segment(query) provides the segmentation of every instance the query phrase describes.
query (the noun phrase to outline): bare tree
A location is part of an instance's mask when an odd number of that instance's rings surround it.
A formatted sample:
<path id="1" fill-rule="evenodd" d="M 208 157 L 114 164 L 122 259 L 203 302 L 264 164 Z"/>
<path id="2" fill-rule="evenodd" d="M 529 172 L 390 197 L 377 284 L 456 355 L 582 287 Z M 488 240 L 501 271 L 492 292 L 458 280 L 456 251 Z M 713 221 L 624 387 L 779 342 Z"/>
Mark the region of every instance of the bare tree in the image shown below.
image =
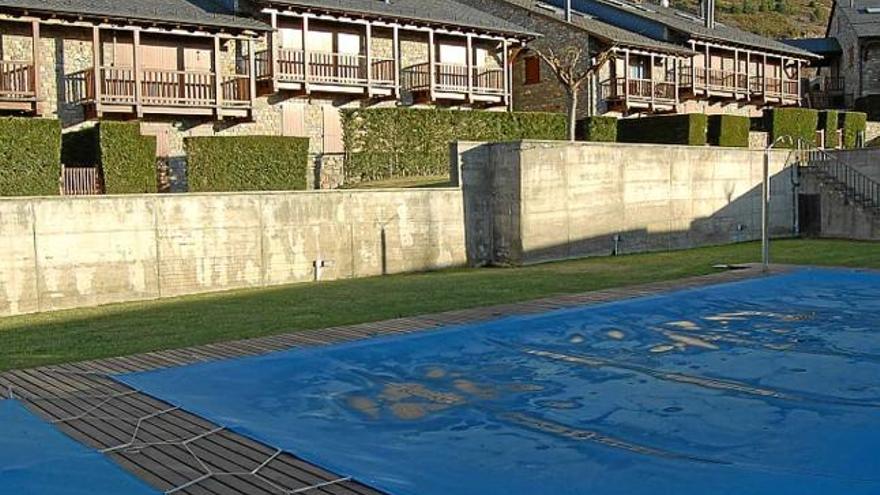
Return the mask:
<path id="1" fill-rule="evenodd" d="M 574 142 L 576 136 L 576 126 L 578 106 L 578 96 L 585 83 L 607 63 L 615 58 L 614 46 L 609 47 L 590 59 L 588 47 L 567 46 L 560 49 L 546 48 L 533 48 L 539 57 L 550 67 L 558 81 L 563 87 L 568 97 L 568 109 L 569 139 Z"/>

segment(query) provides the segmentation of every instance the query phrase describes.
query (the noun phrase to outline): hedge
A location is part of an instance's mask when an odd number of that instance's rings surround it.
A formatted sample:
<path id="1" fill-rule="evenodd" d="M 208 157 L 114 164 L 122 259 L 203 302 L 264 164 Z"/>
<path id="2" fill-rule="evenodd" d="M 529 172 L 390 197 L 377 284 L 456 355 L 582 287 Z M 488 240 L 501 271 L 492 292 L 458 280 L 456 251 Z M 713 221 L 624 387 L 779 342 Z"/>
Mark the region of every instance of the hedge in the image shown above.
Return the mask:
<path id="1" fill-rule="evenodd" d="M 411 109 L 389 108 L 347 110 L 342 112 L 344 139 L 347 154 L 345 170 L 347 180 L 354 182 L 395 177 L 442 175 L 448 173 L 449 143 L 457 140 L 472 141 L 508 141 L 526 139 L 567 140 L 566 117 L 562 114 L 465 111 L 437 109 Z"/>
<path id="2" fill-rule="evenodd" d="M 864 135 L 867 129 L 867 114 L 859 112 L 841 112 L 840 128 L 843 129 L 843 135 L 844 147 L 849 149 L 858 147 L 858 142 L 859 134 Z"/>
<path id="3" fill-rule="evenodd" d="M 306 189 L 309 142 L 307 138 L 267 136 L 237 136 L 233 137 L 197 137 L 184 140 L 187 153 L 187 179 L 190 192 L 278 191 Z"/>
<path id="4" fill-rule="evenodd" d="M 64 135 L 64 148 L 62 153 L 65 164 L 80 166 L 97 166 L 101 168 L 106 194 L 127 194 L 156 193 L 158 189 L 156 162 L 156 138 L 151 136 L 141 136 L 139 122 L 125 122 L 101 121 L 93 127 Z"/>
<path id="5" fill-rule="evenodd" d="M 576 131 L 576 136 L 579 141 L 606 142 L 617 142 L 617 123 L 618 119 L 616 117 L 594 116 L 582 119 L 577 122 Z"/>
<path id="6" fill-rule="evenodd" d="M 0 196 L 22 196 L 55 195 L 59 194 L 60 165 L 61 161 L 61 126 L 58 120 L 27 118 L 0 118 Z"/>
<path id="7" fill-rule="evenodd" d="M 715 146 L 730 147 L 749 147 L 751 122 L 750 118 L 745 116 L 727 115 L 713 115 L 708 117 L 708 124 L 707 137 L 708 143 Z"/>
<path id="8" fill-rule="evenodd" d="M 618 124 L 618 141 L 631 143 L 674 144 L 704 146 L 707 142 L 707 130 L 708 120 L 706 114 L 688 114 L 626 119 L 619 119 Z"/>
<path id="9" fill-rule="evenodd" d="M 838 145 L 837 140 L 837 131 L 839 128 L 839 112 L 835 110 L 826 110 L 819 113 L 818 125 L 818 129 L 824 131 L 824 146 L 827 148 L 834 148 Z"/>
<path id="10" fill-rule="evenodd" d="M 819 117 L 818 111 L 810 109 L 794 108 L 780 108 L 765 111 L 765 127 L 770 136 L 771 142 L 775 142 L 779 138 L 783 136 L 791 136 L 795 141 L 801 139 L 809 143 L 815 143 Z M 797 145 L 790 143 L 784 142 L 777 144 L 777 147 L 792 147 Z"/>

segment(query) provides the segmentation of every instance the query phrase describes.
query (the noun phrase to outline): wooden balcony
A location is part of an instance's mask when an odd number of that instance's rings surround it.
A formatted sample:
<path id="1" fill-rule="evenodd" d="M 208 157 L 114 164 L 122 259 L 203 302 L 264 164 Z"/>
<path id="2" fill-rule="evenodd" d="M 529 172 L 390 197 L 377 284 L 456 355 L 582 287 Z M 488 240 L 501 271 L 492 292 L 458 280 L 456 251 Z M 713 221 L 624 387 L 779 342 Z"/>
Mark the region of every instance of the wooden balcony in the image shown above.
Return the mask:
<path id="1" fill-rule="evenodd" d="M 445 100 L 478 102 L 490 104 L 502 104 L 505 99 L 505 76 L 503 68 L 475 67 L 469 68 L 465 65 L 436 63 L 432 72 L 430 63 L 423 63 L 408 67 L 403 70 L 403 87 L 418 97 L 427 97 L 434 100 Z"/>
<path id="2" fill-rule="evenodd" d="M 759 98 L 774 99 L 783 102 L 795 102 L 800 101 L 799 85 L 797 80 L 757 76 L 730 70 L 698 68 L 693 68 L 693 75 L 689 69 L 683 73 L 680 80 L 680 86 L 683 93 L 690 97 L 704 95 L 734 99 L 755 99 Z"/>
<path id="3" fill-rule="evenodd" d="M 246 117 L 252 106 L 250 90 L 250 77 L 246 75 L 221 75 L 208 71 L 164 70 L 142 69 L 138 75 L 132 67 L 100 67 L 97 78 L 93 68 L 68 75 L 66 79 L 66 93 L 69 101 L 82 103 L 94 107 L 98 115 L 105 113 L 188 115 L 219 115 L 231 117 Z"/>
<path id="4" fill-rule="evenodd" d="M 615 77 L 601 83 L 602 96 L 611 107 L 625 107 L 620 109 L 625 111 L 631 108 L 640 108 L 652 110 L 671 110 L 678 101 L 677 94 L 677 87 L 674 82 L 643 79 Z"/>
<path id="5" fill-rule="evenodd" d="M 263 81 L 270 80 L 274 77 L 279 89 L 296 91 L 337 93 L 368 94 L 372 96 L 392 96 L 396 85 L 395 64 L 392 58 L 370 57 L 363 55 L 322 52 L 307 52 L 300 50 L 279 49 L 277 59 L 274 63 L 276 72 L 273 77 L 273 62 L 268 51 L 258 52 L 256 58 L 258 79 Z"/>
<path id="6" fill-rule="evenodd" d="M 0 61 L 0 110 L 34 111 L 37 99 L 35 80 L 35 69 L 33 63 L 20 61 Z"/>

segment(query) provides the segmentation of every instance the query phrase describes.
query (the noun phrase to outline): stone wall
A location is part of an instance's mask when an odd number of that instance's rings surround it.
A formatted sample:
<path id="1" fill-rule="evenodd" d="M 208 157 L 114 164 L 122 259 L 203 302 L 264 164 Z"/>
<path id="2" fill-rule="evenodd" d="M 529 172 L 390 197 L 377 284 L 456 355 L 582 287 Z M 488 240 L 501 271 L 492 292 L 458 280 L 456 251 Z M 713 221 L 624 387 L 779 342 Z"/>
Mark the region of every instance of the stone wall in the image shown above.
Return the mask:
<path id="1" fill-rule="evenodd" d="M 468 214 L 468 241 L 471 263 L 523 264 L 574 257 L 678 249 L 759 239 L 761 230 L 760 187 L 764 153 L 745 149 L 698 147 L 525 141 L 478 146 L 468 142 L 453 154 L 461 171 L 454 175 L 464 178 L 466 211 L 490 211 L 494 222 L 475 224 Z M 780 150 L 772 155 L 772 233 L 780 237 L 794 234 L 793 191 L 790 170 L 785 164 L 788 153 Z"/>
<path id="2" fill-rule="evenodd" d="M 869 142 L 877 138 L 880 138 L 880 122 L 872 121 L 867 122 L 866 135 L 866 142 Z"/>
<path id="3" fill-rule="evenodd" d="M 29 198 L 0 200 L 0 316 L 224 290 L 362 277 L 460 266 L 466 263 L 461 192 L 456 189 L 326 192 L 271 194 L 140 195 L 91 198 Z"/>
<path id="4" fill-rule="evenodd" d="M 529 45 L 537 50 L 549 48 L 576 47 L 593 50 L 599 49 L 601 42 L 590 37 L 586 31 L 573 26 L 550 14 L 543 14 L 530 7 L 516 6 L 517 2 L 532 5 L 532 0 L 459 0 L 464 3 L 496 15 L 533 31 L 543 35 Z M 532 84 L 525 84 L 525 64 L 528 57 L 537 55 L 527 50 L 515 56 L 512 81 L 514 109 L 518 111 L 563 112 L 567 110 L 567 95 L 564 89 L 556 79 L 551 68 L 541 60 L 540 82 Z M 586 86 L 579 96 L 579 118 L 591 115 L 602 114 L 607 111 L 604 102 L 596 100 L 598 82 L 610 78 L 610 67 L 606 66 L 597 77 Z"/>

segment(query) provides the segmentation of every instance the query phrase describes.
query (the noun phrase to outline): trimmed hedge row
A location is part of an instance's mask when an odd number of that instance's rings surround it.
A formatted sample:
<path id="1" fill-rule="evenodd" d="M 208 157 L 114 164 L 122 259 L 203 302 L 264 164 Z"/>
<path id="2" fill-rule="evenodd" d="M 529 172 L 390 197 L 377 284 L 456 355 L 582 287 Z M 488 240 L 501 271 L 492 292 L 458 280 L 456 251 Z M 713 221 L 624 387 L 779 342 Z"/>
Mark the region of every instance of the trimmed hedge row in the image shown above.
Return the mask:
<path id="1" fill-rule="evenodd" d="M 665 116 L 658 116 L 629 119 L 622 119 L 618 121 L 618 141 L 628 143 L 675 144 L 699 146 L 704 146 L 707 142 L 707 132 L 708 120 L 706 114 L 688 114 Z"/>
<path id="2" fill-rule="evenodd" d="M 63 158 L 65 164 L 79 166 L 97 166 L 101 168 L 106 194 L 127 194 L 156 193 L 158 189 L 156 162 L 156 138 L 151 136 L 141 136 L 139 122 L 101 121 L 93 127 L 64 135 Z"/>
<path id="3" fill-rule="evenodd" d="M 858 144 L 858 134 L 865 132 L 867 127 L 867 115 L 859 112 L 826 111 L 821 113 L 817 110 L 798 108 L 780 108 L 765 112 L 764 127 L 773 141 L 782 136 L 789 136 L 812 143 L 816 141 L 816 130 L 825 130 L 825 146 L 832 146 L 837 143 L 833 136 L 837 129 L 843 129 L 844 141 L 844 148 L 855 148 Z M 780 143 L 778 147 L 790 147 L 790 143 Z"/>
<path id="4" fill-rule="evenodd" d="M 840 128 L 843 129 L 843 139 L 845 148 L 855 148 L 858 144 L 859 134 L 866 132 L 867 126 L 867 114 L 859 112 L 842 112 L 841 117 Z"/>
<path id="5" fill-rule="evenodd" d="M 28 118 L 0 118 L 0 196 L 21 196 L 58 195 L 61 158 L 61 123 L 56 120 Z"/>
<path id="6" fill-rule="evenodd" d="M 819 112 L 818 129 L 824 131 L 824 146 L 828 148 L 832 148 L 837 146 L 837 131 L 839 128 L 839 112 L 834 110 L 827 110 Z"/>
<path id="7" fill-rule="evenodd" d="M 187 153 L 187 179 L 190 192 L 278 191 L 307 189 L 309 139 L 305 138 L 266 136 L 238 136 L 234 137 L 197 137 L 184 140 Z"/>
<path id="8" fill-rule="evenodd" d="M 576 137 L 579 141 L 602 142 L 616 142 L 618 135 L 618 120 L 616 117 L 595 116 L 582 119 L 577 122 L 576 131 Z"/>
<path id="9" fill-rule="evenodd" d="M 789 136 L 796 140 L 801 139 L 810 143 L 814 142 L 819 122 L 819 115 L 816 110 L 799 108 L 778 108 L 765 112 L 765 127 L 770 136 L 771 142 L 775 142 L 779 138 L 783 136 Z M 795 146 L 793 143 L 777 143 L 777 147 L 785 148 Z"/>
<path id="10" fill-rule="evenodd" d="M 448 143 L 455 141 L 508 141 L 524 139 L 555 140 L 567 140 L 566 116 L 562 114 L 465 111 L 437 109 L 410 109 L 390 108 L 348 110 L 342 112 L 344 139 L 347 156 L 345 169 L 346 179 L 354 182 L 395 177 L 440 175 L 448 173 Z"/>
<path id="11" fill-rule="evenodd" d="M 713 115 L 708 117 L 707 139 L 709 144 L 716 146 L 727 147 L 749 147 L 751 121 L 749 117 L 732 115 Z"/>

